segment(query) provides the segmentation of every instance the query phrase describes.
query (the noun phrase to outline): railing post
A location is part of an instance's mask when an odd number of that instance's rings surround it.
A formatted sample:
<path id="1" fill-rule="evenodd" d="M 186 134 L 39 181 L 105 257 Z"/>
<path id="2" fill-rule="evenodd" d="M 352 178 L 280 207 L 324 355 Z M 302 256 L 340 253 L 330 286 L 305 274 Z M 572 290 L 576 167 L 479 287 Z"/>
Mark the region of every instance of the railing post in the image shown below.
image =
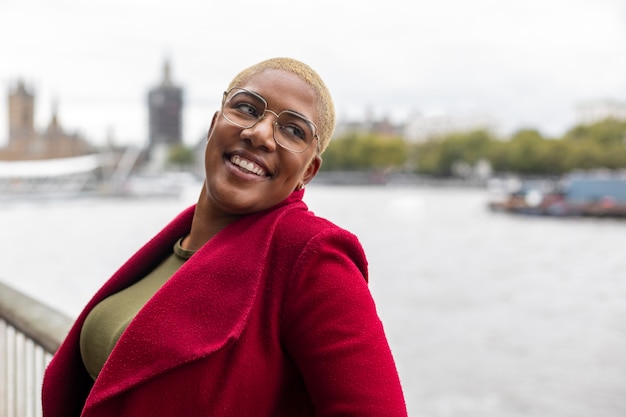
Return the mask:
<path id="1" fill-rule="evenodd" d="M 65 315 L 0 282 L 0 417 L 41 417 L 41 384 L 45 367 L 71 327 L 73 320 Z"/>
<path id="2" fill-rule="evenodd" d="M 9 408 L 8 400 L 9 396 L 8 387 L 9 376 L 8 363 L 8 331 L 9 329 L 7 323 L 0 317 L 0 401 L 0 417 L 8 417 L 8 406 Z"/>

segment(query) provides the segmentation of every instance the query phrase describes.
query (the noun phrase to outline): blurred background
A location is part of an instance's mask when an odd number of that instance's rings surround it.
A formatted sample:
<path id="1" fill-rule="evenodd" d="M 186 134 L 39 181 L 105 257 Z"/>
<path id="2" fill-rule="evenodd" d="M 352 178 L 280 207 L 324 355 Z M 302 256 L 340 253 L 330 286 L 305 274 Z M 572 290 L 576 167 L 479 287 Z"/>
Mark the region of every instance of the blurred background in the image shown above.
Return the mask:
<path id="1" fill-rule="evenodd" d="M 358 234 L 370 259 L 372 290 L 396 358 L 411 416 L 483 416 L 516 417 L 622 416 L 626 414 L 626 302 L 626 258 L 622 254 L 626 237 L 626 4 L 620 0 L 468 0 L 359 2 L 350 0 L 308 2 L 231 0 L 227 2 L 155 1 L 0 0 L 0 221 L 0 280 L 73 318 L 116 267 L 183 208 L 194 203 L 203 177 L 202 154 L 209 123 L 231 78 L 243 68 L 270 57 L 287 56 L 307 62 L 325 79 L 334 97 L 339 122 L 319 175 L 307 189 L 305 199 L 313 211 Z M 0 371 L 10 368 L 11 354 L 0 356 Z"/>

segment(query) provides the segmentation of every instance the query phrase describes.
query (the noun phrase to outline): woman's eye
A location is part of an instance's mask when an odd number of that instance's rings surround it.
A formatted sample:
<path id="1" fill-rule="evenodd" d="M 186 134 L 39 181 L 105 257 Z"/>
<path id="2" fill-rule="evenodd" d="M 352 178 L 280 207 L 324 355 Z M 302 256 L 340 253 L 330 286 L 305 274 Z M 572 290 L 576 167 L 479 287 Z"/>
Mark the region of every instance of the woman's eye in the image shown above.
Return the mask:
<path id="1" fill-rule="evenodd" d="M 281 126 L 281 131 L 282 129 L 285 133 L 294 138 L 302 139 L 302 140 L 306 139 L 306 136 L 305 131 L 296 125 L 292 124 L 288 125 Z"/>
<path id="2" fill-rule="evenodd" d="M 236 105 L 236 107 L 240 112 L 256 117 L 258 116 L 258 113 L 255 107 L 249 103 L 241 102 Z"/>

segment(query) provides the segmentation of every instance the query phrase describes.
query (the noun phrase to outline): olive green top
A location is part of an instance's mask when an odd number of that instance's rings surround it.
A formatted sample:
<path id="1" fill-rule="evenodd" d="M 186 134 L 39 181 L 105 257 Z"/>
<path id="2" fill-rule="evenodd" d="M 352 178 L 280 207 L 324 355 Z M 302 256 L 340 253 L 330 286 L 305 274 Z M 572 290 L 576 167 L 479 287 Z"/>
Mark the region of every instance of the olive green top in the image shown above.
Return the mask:
<path id="1" fill-rule="evenodd" d="M 172 254 L 150 273 L 145 277 L 127 288 L 104 299 L 93 308 L 86 318 L 80 334 L 80 349 L 83 362 L 89 374 L 95 380 L 120 337 L 129 324 L 148 301 L 161 287 L 195 252 L 181 248 L 181 238 L 174 246 Z"/>

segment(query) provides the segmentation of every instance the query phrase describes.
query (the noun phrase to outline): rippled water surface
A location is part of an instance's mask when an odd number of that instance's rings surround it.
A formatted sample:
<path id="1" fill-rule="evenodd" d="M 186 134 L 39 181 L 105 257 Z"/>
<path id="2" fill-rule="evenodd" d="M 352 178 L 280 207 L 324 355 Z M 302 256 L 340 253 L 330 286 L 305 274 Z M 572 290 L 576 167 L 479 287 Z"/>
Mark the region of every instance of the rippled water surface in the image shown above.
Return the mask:
<path id="1" fill-rule="evenodd" d="M 613 220 L 559 219 L 508 216 L 487 211 L 485 191 L 448 188 L 329 187 L 313 184 L 304 197 L 313 211 L 356 233 L 361 240 L 370 260 L 370 283 L 398 365 L 411 416 L 439 417 L 448 416 L 624 417 L 626 409 L 626 222 Z M 96 289 L 122 262 L 178 212 L 196 199 L 196 188 L 177 200 L 125 200 L 80 198 L 75 200 L 0 203 L 0 279 L 74 316 Z"/>

